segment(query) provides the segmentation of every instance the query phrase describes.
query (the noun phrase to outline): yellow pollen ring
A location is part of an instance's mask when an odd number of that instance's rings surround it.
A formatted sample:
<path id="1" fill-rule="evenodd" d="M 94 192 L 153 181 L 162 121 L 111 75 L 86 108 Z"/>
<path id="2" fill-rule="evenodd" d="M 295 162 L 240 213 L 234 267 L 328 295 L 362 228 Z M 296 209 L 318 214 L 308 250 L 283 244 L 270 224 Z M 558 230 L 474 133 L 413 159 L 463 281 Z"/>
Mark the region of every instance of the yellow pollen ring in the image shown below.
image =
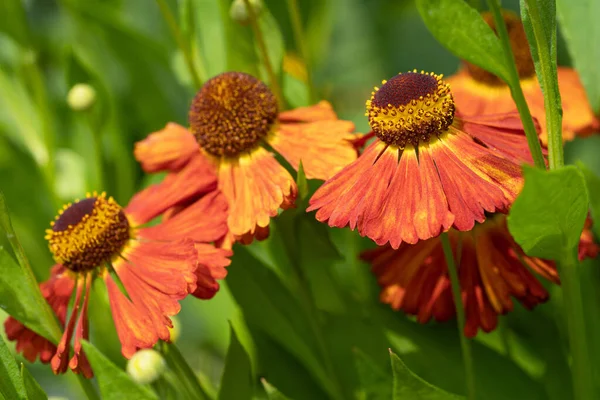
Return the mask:
<path id="1" fill-rule="evenodd" d="M 428 142 L 431 135 L 438 134 L 449 127 L 453 123 L 455 108 L 449 85 L 443 81 L 443 75 L 414 71 L 402 73 L 388 80 L 383 80 L 381 88 L 376 87 L 366 105 L 370 125 L 374 133 L 385 143 L 403 148 L 409 143 L 417 147 L 420 141 Z"/>
<path id="2" fill-rule="evenodd" d="M 107 198 L 105 192 L 99 195 L 95 192 L 91 194 L 87 194 L 85 199 L 75 201 L 64 206 L 51 224 L 52 229 L 46 230 L 46 239 L 56 262 L 75 272 L 83 272 L 92 270 L 112 260 L 120 254 L 132 235 L 129 222 L 124 212 L 112 197 Z"/>

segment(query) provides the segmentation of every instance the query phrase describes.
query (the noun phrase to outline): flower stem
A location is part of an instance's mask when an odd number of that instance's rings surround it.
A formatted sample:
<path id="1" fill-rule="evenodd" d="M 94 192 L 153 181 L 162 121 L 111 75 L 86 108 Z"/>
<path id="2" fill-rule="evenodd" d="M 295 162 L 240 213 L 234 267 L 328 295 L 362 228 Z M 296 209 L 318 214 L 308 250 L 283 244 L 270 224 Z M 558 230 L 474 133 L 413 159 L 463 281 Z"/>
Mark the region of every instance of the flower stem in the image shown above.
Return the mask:
<path id="1" fill-rule="evenodd" d="M 487 0 L 489 8 L 493 15 L 497 32 L 503 47 L 507 67 L 510 74 L 510 81 L 508 83 L 510 87 L 512 96 L 517 106 L 526 135 L 530 151 L 536 167 L 545 169 L 545 163 L 538 136 L 531 114 L 520 85 L 520 81 L 505 23 L 502 16 L 500 6 L 498 0 Z"/>
<path id="2" fill-rule="evenodd" d="M 198 89 L 203 85 L 203 80 L 200 76 L 195 66 L 190 45 L 185 39 L 179 27 L 177 22 L 166 1 L 167 0 L 156 0 L 161 12 L 171 31 L 171 33 L 176 41 L 179 48 L 182 52 L 196 89 Z"/>
<path id="3" fill-rule="evenodd" d="M 158 348 L 163 355 L 169 367 L 174 373 L 181 383 L 189 398 L 205 400 L 211 399 L 210 397 L 200 383 L 195 373 L 187 363 L 175 345 L 172 343 L 159 342 Z"/>
<path id="4" fill-rule="evenodd" d="M 302 25 L 301 16 L 297 0 L 288 0 L 288 9 L 292 23 L 293 30 L 296 43 L 299 49 L 305 65 L 307 76 L 307 80 L 309 92 L 309 98 L 311 105 L 317 101 L 315 88 L 312 76 L 312 72 L 308 49 Z"/>
<path id="5" fill-rule="evenodd" d="M 578 265 L 575 254 L 568 254 L 561 262 L 557 263 L 560 275 L 568 327 L 569 346 L 572 357 L 572 374 L 576 399 L 586 400 L 594 398 L 594 387 L 592 375 L 592 371 L 586 337 L 585 317 L 581 294 L 581 288 L 578 273 Z"/>
<path id="6" fill-rule="evenodd" d="M 465 316 L 462 299 L 460 283 L 456 266 L 451 246 L 447 232 L 443 232 L 440 236 L 450 279 L 452 291 L 458 322 L 458 328 L 465 372 L 467 395 L 467 399 L 472 400 L 476 400 L 476 395 L 473 364 L 470 343 L 469 339 L 465 337 L 464 332 L 465 320 Z"/>
<path id="7" fill-rule="evenodd" d="M 280 107 L 283 106 L 283 97 L 278 78 L 275 73 L 269 56 L 265 41 L 259 26 L 256 13 L 249 0 L 243 0 L 249 16 L 250 22 L 259 50 L 261 54 L 266 71 L 270 81 L 270 86 L 279 103 Z"/>
<path id="8" fill-rule="evenodd" d="M 558 86 L 556 71 L 556 54 L 551 54 L 550 48 L 551 44 L 545 43 L 546 39 L 541 13 L 540 6 L 537 1 L 525 0 L 524 3 L 528 13 L 535 40 L 535 45 L 539 58 L 539 64 L 538 78 L 543 88 L 543 92 L 546 115 L 548 136 L 549 165 L 551 170 L 564 165 L 564 159 L 562 137 L 562 108 Z M 552 41 L 556 42 L 555 32 Z"/>

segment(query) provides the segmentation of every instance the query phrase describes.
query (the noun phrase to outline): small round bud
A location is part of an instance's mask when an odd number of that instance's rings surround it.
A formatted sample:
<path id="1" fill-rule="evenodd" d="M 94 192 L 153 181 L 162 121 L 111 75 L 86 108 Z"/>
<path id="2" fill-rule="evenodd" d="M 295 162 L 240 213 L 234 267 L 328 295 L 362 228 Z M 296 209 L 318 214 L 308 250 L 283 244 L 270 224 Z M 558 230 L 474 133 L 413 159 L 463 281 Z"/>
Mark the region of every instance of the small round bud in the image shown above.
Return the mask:
<path id="1" fill-rule="evenodd" d="M 94 88 L 88 84 L 78 83 L 71 88 L 68 93 L 67 98 L 67 102 L 70 108 L 75 111 L 83 111 L 88 109 L 94 105 L 96 98 L 96 92 Z"/>
<path id="2" fill-rule="evenodd" d="M 181 329 L 181 325 L 178 318 L 175 316 L 170 316 L 173 326 L 172 328 L 169 328 L 170 338 L 170 342 L 172 343 L 176 342 L 180 335 Z"/>
<path id="3" fill-rule="evenodd" d="M 152 349 L 142 349 L 135 353 L 129 361 L 128 361 L 126 369 L 128 374 L 132 377 L 135 382 L 142 384 L 146 384 L 151 383 L 160 377 L 166 368 L 166 363 L 160 353 Z"/>
<path id="4" fill-rule="evenodd" d="M 246 4 L 244 0 L 234 0 L 230 8 L 230 16 L 232 20 L 241 24 L 242 25 L 246 25 L 250 23 L 250 15 L 246 7 Z M 253 10 L 256 17 L 258 17 L 262 11 L 263 7 L 263 3 L 262 0 L 248 0 Z"/>

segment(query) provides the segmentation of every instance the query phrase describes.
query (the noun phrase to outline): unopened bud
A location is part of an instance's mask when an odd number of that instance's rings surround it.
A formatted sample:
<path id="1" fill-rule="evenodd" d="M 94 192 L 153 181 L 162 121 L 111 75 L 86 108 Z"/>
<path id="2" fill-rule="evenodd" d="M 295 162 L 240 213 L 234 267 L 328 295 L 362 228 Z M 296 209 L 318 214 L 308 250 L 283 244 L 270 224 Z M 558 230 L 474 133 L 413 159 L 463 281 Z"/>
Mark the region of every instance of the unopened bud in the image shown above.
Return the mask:
<path id="1" fill-rule="evenodd" d="M 230 15 L 231 19 L 243 25 L 246 25 L 250 23 L 250 14 L 247 9 L 245 0 L 234 0 L 230 8 Z M 251 6 L 255 16 L 258 17 L 262 11 L 263 7 L 263 3 L 262 0 L 249 0 L 250 6 Z"/>
<path id="2" fill-rule="evenodd" d="M 170 337 L 170 342 L 173 343 L 179 338 L 181 330 L 181 326 L 179 321 L 177 317 L 175 316 L 171 316 L 170 318 L 172 322 L 173 327 L 171 328 L 167 328 L 169 329 Z"/>
<path id="3" fill-rule="evenodd" d="M 141 384 L 146 384 L 151 383 L 160 377 L 166 368 L 166 363 L 160 353 L 152 349 L 142 349 L 134 354 L 127 364 L 127 371 L 134 381 Z"/>
<path id="4" fill-rule="evenodd" d="M 88 84 L 78 83 L 71 88 L 68 93 L 67 98 L 67 102 L 70 108 L 75 111 L 83 111 L 89 109 L 94 103 L 96 99 L 96 92 L 94 88 Z"/>

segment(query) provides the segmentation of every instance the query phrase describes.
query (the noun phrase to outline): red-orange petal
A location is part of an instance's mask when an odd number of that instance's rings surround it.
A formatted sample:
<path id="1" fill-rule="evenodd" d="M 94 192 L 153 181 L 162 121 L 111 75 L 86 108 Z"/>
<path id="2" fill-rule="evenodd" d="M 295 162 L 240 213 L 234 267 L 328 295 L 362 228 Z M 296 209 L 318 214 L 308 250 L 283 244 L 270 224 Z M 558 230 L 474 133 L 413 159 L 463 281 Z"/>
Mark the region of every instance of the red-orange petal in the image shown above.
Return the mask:
<path id="1" fill-rule="evenodd" d="M 146 223 L 170 208 L 215 190 L 217 186 L 217 179 L 215 167 L 211 160 L 202 155 L 194 156 L 180 171 L 169 174 L 162 182 L 151 186 L 134 195 L 125 210 L 134 226 Z"/>
<path id="2" fill-rule="evenodd" d="M 193 135 L 185 128 L 175 123 L 168 123 L 162 130 L 152 133 L 142 140 L 136 143 L 134 149 L 134 156 L 140 163 L 145 172 L 170 171 L 177 171 L 190 161 L 193 156 L 199 153 L 199 147 Z"/>
<path id="3" fill-rule="evenodd" d="M 348 121 L 338 120 L 329 120 L 309 123 L 295 124 L 280 124 L 279 129 L 268 139 L 268 143 L 290 163 L 297 171 L 301 162 L 307 179 L 318 179 L 325 180 L 332 176 L 357 158 L 357 152 L 352 141 L 355 135 L 351 133 L 354 129 L 354 124 Z"/>
<path id="4" fill-rule="evenodd" d="M 227 201 L 222 193 L 215 190 L 178 212 L 174 215 L 159 224 L 143 229 L 143 236 L 148 239 L 163 240 L 169 240 L 189 238 L 197 242 L 210 243 L 223 239 L 228 232 L 227 221 L 228 213 L 227 215 L 228 208 Z"/>
<path id="5" fill-rule="evenodd" d="M 337 116 L 329 102 L 323 100 L 312 106 L 303 107 L 281 112 L 278 117 L 280 122 L 284 123 L 305 122 L 310 122 L 332 120 L 336 120 Z"/>
<path id="6" fill-rule="evenodd" d="M 242 155 L 237 159 L 224 159 L 220 162 L 219 171 L 219 188 L 228 201 L 229 207 L 228 225 L 231 232 L 238 238 L 248 234 L 253 236 L 269 225 L 270 219 L 278 214 L 279 208 L 288 208 L 294 204 L 297 193 L 296 183 L 284 167 L 279 164 L 272 154 L 259 147 L 250 153 Z"/>
<path id="7" fill-rule="evenodd" d="M 214 246 L 206 244 L 196 244 L 196 248 L 198 255 L 198 267 L 196 271 L 197 289 L 191 294 L 198 298 L 205 299 L 209 299 L 213 297 L 219 289 L 219 284 L 217 281 L 225 278 L 227 274 L 226 268 L 231 262 L 228 257 L 232 255 L 231 251 L 226 249 L 216 248 Z"/>
<path id="8" fill-rule="evenodd" d="M 172 324 L 169 316 L 177 314 L 180 309 L 179 301 L 196 289 L 197 250 L 191 240 L 165 242 L 147 241 L 143 240 L 143 230 L 140 231 L 141 240 L 127 248 L 123 253 L 123 257 L 112 264 L 130 299 L 124 296 L 108 273 L 104 275 L 108 290 L 113 317 L 122 346 L 122 354 L 129 359 L 138 349 L 151 347 L 160 339 L 169 341 L 170 335 L 168 329 Z"/>

